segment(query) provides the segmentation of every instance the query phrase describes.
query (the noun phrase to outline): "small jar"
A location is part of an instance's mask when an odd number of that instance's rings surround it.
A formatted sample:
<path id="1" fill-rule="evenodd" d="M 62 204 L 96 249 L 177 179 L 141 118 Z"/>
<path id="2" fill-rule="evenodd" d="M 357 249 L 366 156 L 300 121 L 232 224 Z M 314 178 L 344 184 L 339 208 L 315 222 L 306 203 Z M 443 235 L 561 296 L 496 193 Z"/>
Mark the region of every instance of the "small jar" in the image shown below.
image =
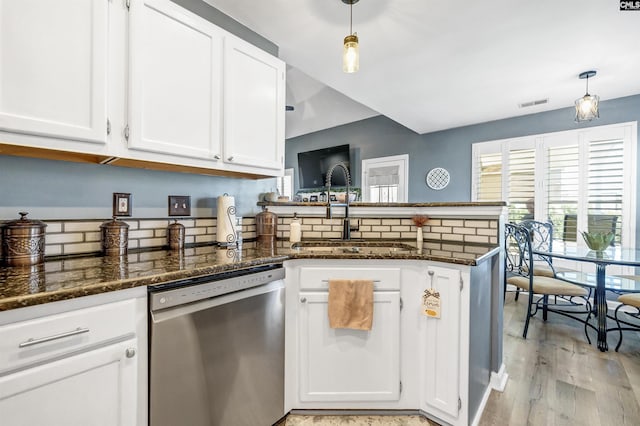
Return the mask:
<path id="1" fill-rule="evenodd" d="M 120 221 L 114 216 L 113 220 L 102 223 L 100 227 L 101 228 L 102 246 L 103 253 L 108 256 L 123 256 L 127 254 L 128 244 L 128 232 L 129 226 L 126 222 Z"/>
<path id="2" fill-rule="evenodd" d="M 2 228 L 2 253 L 4 257 L 4 261 L 8 266 L 29 265 L 34 265 L 44 262 L 45 246 L 45 229 L 47 225 L 43 221 L 27 219 L 28 212 L 20 212 L 20 219 L 7 222 Z"/>
<path id="3" fill-rule="evenodd" d="M 167 239 L 168 245 L 171 250 L 183 250 L 185 241 L 185 228 L 183 224 L 178 223 L 176 219 L 175 222 L 169 225 L 167 229 Z"/>

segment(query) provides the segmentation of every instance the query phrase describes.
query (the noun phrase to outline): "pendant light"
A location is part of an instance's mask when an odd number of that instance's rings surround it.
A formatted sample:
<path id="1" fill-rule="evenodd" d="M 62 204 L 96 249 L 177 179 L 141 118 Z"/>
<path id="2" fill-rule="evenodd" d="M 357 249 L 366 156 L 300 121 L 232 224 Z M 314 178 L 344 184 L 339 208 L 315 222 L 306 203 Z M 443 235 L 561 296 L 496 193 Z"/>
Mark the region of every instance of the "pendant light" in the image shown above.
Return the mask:
<path id="1" fill-rule="evenodd" d="M 350 5 L 350 33 L 344 38 L 343 47 L 343 71 L 347 73 L 353 73 L 359 71 L 359 47 L 357 34 L 353 33 L 352 26 L 352 10 L 353 4 L 358 2 L 360 0 L 342 0 L 343 3 Z"/>
<path id="2" fill-rule="evenodd" d="M 598 108 L 599 104 L 599 96 L 595 95 L 590 95 L 588 92 L 588 78 L 596 76 L 596 71 L 586 71 L 579 74 L 579 79 L 586 79 L 586 94 L 575 101 L 576 115 L 575 122 L 590 121 L 595 118 L 599 118 L 599 112 Z"/>

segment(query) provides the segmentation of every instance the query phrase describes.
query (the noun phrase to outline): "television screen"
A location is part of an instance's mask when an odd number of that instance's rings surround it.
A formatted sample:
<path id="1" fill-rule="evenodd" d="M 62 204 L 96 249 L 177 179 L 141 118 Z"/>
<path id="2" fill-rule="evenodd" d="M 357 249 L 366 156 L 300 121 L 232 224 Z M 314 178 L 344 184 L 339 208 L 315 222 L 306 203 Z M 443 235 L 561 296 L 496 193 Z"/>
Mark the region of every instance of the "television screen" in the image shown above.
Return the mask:
<path id="1" fill-rule="evenodd" d="M 326 186 L 326 175 L 329 169 L 334 165 L 341 162 L 345 163 L 350 173 L 350 153 L 349 144 L 341 145 L 322 149 L 298 153 L 298 164 L 300 184 L 300 188 L 316 188 Z M 331 182 L 331 186 L 346 186 L 346 180 L 342 170 L 334 169 Z"/>

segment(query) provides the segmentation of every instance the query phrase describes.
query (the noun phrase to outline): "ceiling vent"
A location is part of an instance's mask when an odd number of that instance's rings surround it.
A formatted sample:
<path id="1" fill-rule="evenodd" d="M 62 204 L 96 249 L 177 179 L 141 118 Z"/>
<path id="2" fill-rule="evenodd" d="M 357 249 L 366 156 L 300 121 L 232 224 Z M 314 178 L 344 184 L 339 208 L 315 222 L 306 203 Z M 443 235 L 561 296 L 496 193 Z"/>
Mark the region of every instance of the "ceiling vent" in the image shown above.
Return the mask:
<path id="1" fill-rule="evenodd" d="M 540 105 L 548 103 L 548 98 L 544 98 L 546 99 L 540 99 L 538 100 L 521 103 L 519 105 L 520 108 L 524 108 L 529 107 Z"/>

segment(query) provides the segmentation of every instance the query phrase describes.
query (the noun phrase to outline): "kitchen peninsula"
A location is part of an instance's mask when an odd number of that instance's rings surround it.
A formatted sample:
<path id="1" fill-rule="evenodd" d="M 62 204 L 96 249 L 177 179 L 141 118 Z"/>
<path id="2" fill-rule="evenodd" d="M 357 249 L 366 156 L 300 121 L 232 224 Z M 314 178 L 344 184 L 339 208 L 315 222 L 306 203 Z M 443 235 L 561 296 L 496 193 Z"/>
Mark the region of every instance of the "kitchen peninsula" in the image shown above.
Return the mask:
<path id="1" fill-rule="evenodd" d="M 283 264 L 286 271 L 286 322 L 285 413 L 291 410 L 343 409 L 420 411 L 438 421 L 453 424 L 471 424 L 478 421 L 491 388 L 499 388 L 503 377 L 501 340 L 502 318 L 500 279 L 499 233 L 504 204 L 482 205 L 475 203 L 439 203 L 390 206 L 353 205 L 352 216 L 361 229 L 354 232 L 355 243 L 388 245 L 390 240 L 415 248 L 399 251 L 318 251 L 292 248 L 288 240 L 288 226 L 295 211 L 302 223 L 303 241 L 319 243 L 327 238 L 340 221 L 338 208 L 334 219 L 323 218 L 324 208 L 318 205 L 269 205 L 269 210 L 279 212 L 278 239 L 272 246 L 246 240 L 241 250 L 219 248 L 214 245 L 188 247 L 182 253 L 161 249 L 131 251 L 125 259 L 110 259 L 99 256 L 49 257 L 44 264 L 24 269 L 4 267 L 0 272 L 0 334 L 17 322 L 29 322 L 29 312 L 38 312 L 36 321 L 47 320 L 46 312 L 63 305 L 73 313 L 77 308 L 72 305 L 91 299 L 93 307 L 101 307 L 100 300 L 109 296 L 109 306 L 113 305 L 115 295 L 124 294 L 138 304 L 136 325 L 146 324 L 146 286 L 271 264 Z M 326 304 L 326 280 L 333 277 L 360 278 L 370 276 L 376 279 L 374 328 L 366 337 L 344 331 L 332 336 L 335 346 L 322 346 L 317 339 L 328 332 L 320 325 Z M 381 365 L 365 364 L 379 372 L 374 378 L 355 368 L 329 388 L 323 378 L 330 378 L 355 359 L 368 360 L 379 350 Z M 429 287 L 437 289 L 442 296 L 442 317 L 438 319 L 420 317 L 422 291 Z M 415 231 L 408 221 L 413 214 L 428 214 L 431 218 L 421 250 L 416 246 Z M 144 359 L 137 371 L 146 370 L 146 326 L 135 330 L 137 359 Z M 359 351 L 339 360 L 335 353 L 349 340 L 362 344 Z M 255 223 L 245 217 L 244 235 L 253 235 Z M 2 379 L 13 376 L 10 366 L 0 365 Z M 146 395 L 146 381 L 141 377 L 137 390 Z M 486 243 L 474 242 L 472 237 L 487 237 Z M 103 324 L 114 324 L 114 317 L 105 317 Z M 121 365 L 126 366 L 129 359 L 122 355 Z M 332 368 L 326 360 L 336 361 Z"/>

